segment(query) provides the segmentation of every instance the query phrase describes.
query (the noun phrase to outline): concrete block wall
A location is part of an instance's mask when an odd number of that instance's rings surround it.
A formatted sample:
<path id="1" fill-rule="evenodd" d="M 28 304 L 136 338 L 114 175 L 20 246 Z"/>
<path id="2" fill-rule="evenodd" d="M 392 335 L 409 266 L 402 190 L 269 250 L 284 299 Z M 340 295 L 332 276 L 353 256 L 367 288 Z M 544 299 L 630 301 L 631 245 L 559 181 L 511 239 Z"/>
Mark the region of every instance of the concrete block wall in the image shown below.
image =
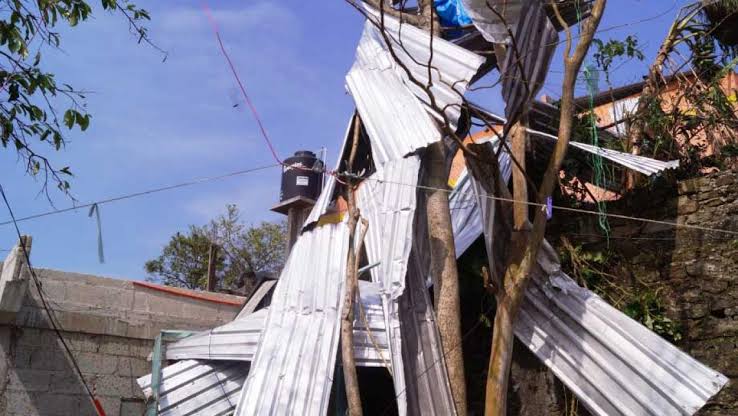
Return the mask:
<path id="1" fill-rule="evenodd" d="M 0 337 L 3 341 L 4 366 L 0 370 L 0 414 L 9 416 L 34 415 L 96 415 L 95 410 L 68 356 L 53 330 L 4 326 L 0 330 Z M 64 337 L 67 341 L 87 382 L 94 391 L 108 416 L 140 416 L 144 409 L 144 400 L 134 379 L 151 371 L 147 357 L 151 350 L 150 340 L 64 332 Z"/>
<path id="2" fill-rule="evenodd" d="M 40 269 L 38 273 L 48 300 L 54 310 L 57 320 L 65 330 L 62 334 L 70 347 L 84 377 L 108 416 L 141 416 L 145 408 L 143 396 L 136 382 L 137 378 L 151 372 L 151 364 L 147 359 L 152 350 L 154 337 L 163 329 L 204 330 L 228 322 L 236 315 L 243 298 L 229 295 L 213 295 L 216 301 L 200 300 L 135 285 L 130 281 Z M 41 416 L 96 415 L 95 410 L 69 358 L 56 334 L 52 329 L 35 287 L 30 286 L 20 310 L 11 322 L 0 325 L 0 416 Z"/>

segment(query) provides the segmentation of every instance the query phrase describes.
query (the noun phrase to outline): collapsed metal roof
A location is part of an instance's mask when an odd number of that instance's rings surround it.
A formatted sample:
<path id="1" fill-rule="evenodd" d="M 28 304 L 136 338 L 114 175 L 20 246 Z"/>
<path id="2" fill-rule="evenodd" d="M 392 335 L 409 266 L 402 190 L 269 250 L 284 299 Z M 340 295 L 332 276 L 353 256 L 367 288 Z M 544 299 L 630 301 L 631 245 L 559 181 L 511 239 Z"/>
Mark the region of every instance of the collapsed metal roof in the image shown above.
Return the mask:
<path id="1" fill-rule="evenodd" d="M 560 269 L 555 253 L 545 241 L 544 247 L 539 250 L 538 262 L 515 324 L 514 333 L 580 400 L 594 415 L 640 415 L 693 414 L 728 381 L 726 377 L 702 364 L 612 306 L 591 291 L 578 285 Z M 480 223 L 485 228 L 476 230 L 485 236 L 490 267 L 494 265 L 491 246 L 495 241 L 494 202 L 480 185 L 476 184 L 477 202 L 481 208 L 482 222 L 470 222 L 470 227 Z M 451 215 L 466 215 L 462 211 Z"/>
<path id="2" fill-rule="evenodd" d="M 266 326 L 261 335 L 251 368 L 236 407 L 235 415 L 248 415 L 257 413 L 319 415 L 325 414 L 328 404 L 338 343 L 344 279 L 349 235 L 346 222 L 326 224 L 304 233 L 299 237 L 292 250 L 278 282 L 267 315 Z M 311 357 L 307 361 L 300 357 Z"/>
<path id="3" fill-rule="evenodd" d="M 234 321 L 216 328 L 198 333 L 168 345 L 166 349 L 166 358 L 170 360 L 187 360 L 191 359 L 212 360 L 252 361 L 261 335 L 265 327 L 268 308 L 264 308 L 253 313 L 238 317 Z M 362 310 L 355 304 L 354 342 L 357 365 L 368 367 L 382 367 L 389 357 L 382 304 L 377 286 L 368 282 L 361 281 L 360 288 Z M 365 325 L 364 319 L 360 318 L 363 312 L 369 327 Z"/>
<path id="4" fill-rule="evenodd" d="M 441 138 L 434 119 L 442 116 L 433 112 L 427 92 L 430 34 L 385 16 L 386 39 L 377 28 L 378 12 L 367 8 L 369 16 L 347 84 L 368 135 L 377 171 L 364 182 L 358 193 L 361 212 L 370 222 L 366 249 L 369 262 L 380 264 L 371 271 L 373 284 L 362 284 L 357 319 L 365 311 L 368 325 L 355 321 L 356 359 L 365 365 L 385 366 L 392 371 L 400 414 L 455 415 L 440 339 L 426 285 L 429 266 L 427 225 L 424 220 L 424 194 L 415 190 L 422 168 L 415 152 Z M 159 410 L 168 415 L 223 414 L 285 414 L 318 415 L 326 413 L 336 358 L 349 234 L 345 221 L 327 222 L 324 216 L 333 199 L 336 179 L 331 176 L 291 253 L 267 310 L 241 314 L 236 321 L 171 345 L 168 358 L 204 358 L 208 361 L 188 359 L 163 369 Z M 692 359 L 563 274 L 550 250 L 543 249 L 515 328 L 516 335 L 565 383 L 594 414 L 692 414 L 727 381 L 725 377 Z M 484 59 L 449 42 L 434 38 L 430 89 L 437 104 L 454 125 L 458 120 L 462 94 Z M 450 199 L 452 218 L 458 256 L 482 234 L 490 252 L 495 242 L 494 203 L 470 175 L 464 175 Z M 648 174 L 673 167 L 673 162 L 660 162 L 573 142 L 572 146 Z M 510 177 L 510 158 L 502 151 L 500 162 L 505 179 Z M 147 395 L 151 393 L 150 376 L 138 380 Z M 554 141 L 557 137 L 531 129 L 532 135 Z M 345 139 L 351 137 L 351 121 Z"/>
<path id="5" fill-rule="evenodd" d="M 477 73 L 485 58 L 442 38 L 435 36 L 431 37 L 429 32 L 407 24 L 403 24 L 396 18 L 385 14 L 383 27 L 379 11 L 365 4 L 368 20 L 366 24 L 378 29 L 382 28 L 390 43 L 382 42 L 382 47 L 390 59 L 397 57 L 392 63 L 395 73 L 401 77 L 405 85 L 426 107 L 430 114 L 439 119 L 443 118 L 433 107 L 431 101 L 434 100 L 437 108 L 442 110 L 450 122 L 455 125 L 459 117 L 464 94 L 470 81 Z M 383 40 L 382 33 L 377 34 Z M 393 139 L 389 137 L 381 140 Z"/>
<path id="6" fill-rule="evenodd" d="M 405 277 L 407 273 L 408 258 L 412 247 L 413 225 L 416 206 L 416 188 L 420 167 L 420 159 L 416 156 L 389 161 L 364 182 L 358 192 L 357 205 L 363 218 L 368 220 L 369 226 L 365 241 L 368 264 L 378 264 L 371 272 L 372 279 L 378 287 L 384 314 L 385 331 L 389 338 L 389 350 L 393 369 L 399 369 L 392 373 L 395 391 L 401 398 L 398 402 L 398 414 L 403 416 L 408 412 L 404 398 L 406 388 L 402 350 L 398 300 L 405 290 Z"/>

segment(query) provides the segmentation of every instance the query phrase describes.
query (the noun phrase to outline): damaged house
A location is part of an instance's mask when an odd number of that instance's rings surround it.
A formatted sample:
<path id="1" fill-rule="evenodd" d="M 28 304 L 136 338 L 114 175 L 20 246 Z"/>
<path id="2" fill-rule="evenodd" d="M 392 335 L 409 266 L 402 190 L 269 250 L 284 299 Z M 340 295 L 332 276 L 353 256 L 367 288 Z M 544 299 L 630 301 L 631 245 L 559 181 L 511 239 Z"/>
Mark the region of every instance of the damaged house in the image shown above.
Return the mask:
<path id="1" fill-rule="evenodd" d="M 453 380 L 447 361 L 450 348 L 444 343 L 437 315 L 440 280 L 433 274 L 435 240 L 428 222 L 429 191 L 446 191 L 453 234 L 453 258 L 461 258 L 473 245 L 482 246 L 490 281 L 483 290 L 500 293 L 507 260 L 503 255 L 513 241 L 510 225 L 510 184 L 517 193 L 520 150 L 524 160 L 552 160 L 558 152 L 558 123 L 551 120 L 551 105 L 533 101 L 546 75 L 561 32 L 595 12 L 592 1 L 557 1 L 555 6 L 534 0 L 512 1 L 502 14 L 494 7 L 509 2 L 466 0 L 437 3 L 464 8 L 466 21 L 437 36 L 404 21 L 397 9 L 378 10 L 369 4 L 350 2 L 366 18 L 353 63 L 344 80 L 356 110 L 348 122 L 339 159 L 315 201 L 302 201 L 298 220 L 290 221 L 295 238 L 286 263 L 277 280 L 263 280 L 248 298 L 192 292 L 171 293 L 162 288 L 126 282 L 118 290 L 133 292 L 134 307 L 126 309 L 126 317 L 142 313 L 135 302 L 149 302 L 152 311 L 139 319 L 153 319 L 156 297 L 175 298 L 176 318 L 146 323 L 145 337 L 132 322 L 109 322 L 116 330 L 99 336 L 140 337 L 151 356 L 145 373 L 135 374 L 137 392 L 104 403 L 105 413 L 180 416 L 209 415 L 321 415 L 347 412 L 341 349 L 349 344 L 363 383 L 359 386 L 367 414 L 442 415 L 468 414 L 455 402 Z M 519 346 L 524 346 L 591 415 L 694 415 L 729 382 L 729 377 L 684 352 L 565 273 L 557 251 L 544 239 L 531 260 L 530 277 L 511 328 Z M 656 178 L 679 166 L 679 160 L 665 161 L 573 140 L 568 145 L 566 160 L 600 158 L 610 169 Z M 505 114 L 496 114 L 463 98 L 473 84 L 496 67 L 499 71 Z M 445 190 L 428 186 L 434 167 L 429 156 L 434 147 L 442 147 Z M 22 269 L 16 258 L 3 266 L 3 290 L 14 291 Z M 552 209 L 551 201 L 536 201 L 525 193 L 526 217 Z M 14 327 L 28 325 L 29 294 L 24 304 L 15 306 Z M 521 149 L 510 145 L 509 134 L 527 137 Z M 542 181 L 543 167 L 531 168 L 533 181 Z M 347 297 L 353 290 L 350 274 L 357 273 L 355 298 Z M 517 41 L 518 53 L 504 52 L 513 39 Z M 116 369 L 121 383 L 133 381 L 133 373 L 119 376 Z M 488 157 L 485 165 L 469 151 Z M 342 320 L 351 319 L 348 334 Z M 289 168 L 311 170 L 296 163 Z M 141 366 L 140 352 L 134 362 Z"/>

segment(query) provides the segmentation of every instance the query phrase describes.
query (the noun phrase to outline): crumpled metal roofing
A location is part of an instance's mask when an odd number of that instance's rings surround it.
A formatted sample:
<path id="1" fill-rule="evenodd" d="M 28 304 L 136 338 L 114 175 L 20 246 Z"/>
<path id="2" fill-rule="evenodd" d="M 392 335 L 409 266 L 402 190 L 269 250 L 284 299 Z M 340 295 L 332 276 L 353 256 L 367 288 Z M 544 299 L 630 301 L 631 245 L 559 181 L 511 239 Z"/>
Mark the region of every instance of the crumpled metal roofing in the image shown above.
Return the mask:
<path id="1" fill-rule="evenodd" d="M 430 90 L 438 108 L 443 110 L 451 123 L 455 125 L 460 115 L 462 98 L 471 80 L 485 61 L 485 58 L 440 37 L 432 37 L 433 52 L 431 58 L 431 37 L 428 32 L 408 24 L 401 24 L 398 19 L 385 14 L 384 21 L 384 29 L 391 42 L 392 49 L 400 62 L 408 69 L 414 79 L 425 86 L 430 83 Z M 402 78 L 406 85 L 424 105 L 431 109 L 429 96 L 425 89 L 412 82 L 404 69 L 397 64 L 394 69 Z M 380 12 L 365 4 L 365 8 L 369 17 L 376 25 L 380 24 Z M 429 81 L 428 62 L 431 62 L 430 80 Z M 441 114 L 434 114 L 436 118 Z"/>
<path id="2" fill-rule="evenodd" d="M 166 359 L 171 360 L 205 359 L 212 360 L 251 361 L 256 351 L 260 336 L 264 329 L 267 315 L 269 308 L 265 308 L 239 318 L 231 322 L 208 331 L 204 331 L 170 344 L 166 347 Z M 355 308 L 354 336 L 355 354 L 357 365 L 370 367 L 383 367 L 383 360 L 389 360 L 389 353 L 385 331 L 384 316 L 379 291 L 376 285 L 361 281 L 360 286 L 361 301 L 367 322 L 372 333 L 370 337 L 357 304 Z"/>
<path id="3" fill-rule="evenodd" d="M 372 155 L 376 164 L 380 166 L 391 160 L 399 159 L 431 143 L 441 139 L 441 134 L 435 123 L 419 101 L 411 92 L 393 69 L 394 63 L 388 52 L 384 49 L 380 33 L 371 23 L 367 22 L 357 49 L 356 61 L 346 77 L 346 87 L 353 98 L 365 128 L 371 139 Z"/>
<path id="4" fill-rule="evenodd" d="M 581 401 L 594 415 L 691 415 L 701 408 L 709 398 L 716 394 L 728 380 L 725 376 L 707 367 L 613 307 L 592 292 L 579 286 L 561 271 L 547 278 L 536 277 L 528 289 L 515 329 L 516 336 L 528 346 Z"/>
<path id="5" fill-rule="evenodd" d="M 496 0 L 462 0 L 463 6 L 477 29 L 487 41 L 494 43 L 501 43 L 508 44 L 511 40 L 510 33 L 513 33 L 518 21 L 524 2 L 530 0 L 514 0 L 510 1 Z M 496 9 L 497 13 L 490 9 L 490 5 Z M 511 28 L 508 32 L 508 24 Z"/>
<path id="6" fill-rule="evenodd" d="M 449 196 L 449 200 L 456 253 L 456 257 L 459 257 L 479 238 L 480 232 L 483 228 L 481 207 L 477 201 L 477 197 L 474 178 L 469 174 L 468 169 L 464 169 L 457 179 L 456 185 Z M 512 172 L 512 163 L 509 154 L 504 150 L 500 152 L 498 160 L 502 177 L 508 182 Z M 495 203 L 492 199 L 486 198 L 484 203 Z M 492 142 L 496 142 L 495 138 Z"/>
<path id="7" fill-rule="evenodd" d="M 368 219 L 368 231 L 364 241 L 369 264 L 380 263 L 371 270 L 372 279 L 378 287 L 384 313 L 384 320 L 391 355 L 392 367 L 401 370 L 392 374 L 396 394 L 399 416 L 407 414 L 405 377 L 402 353 L 402 337 L 400 332 L 398 299 L 405 289 L 408 259 L 413 242 L 413 226 L 416 204 L 416 188 L 420 167 L 420 159 L 416 156 L 389 161 L 363 182 L 357 194 L 357 204 L 363 218 Z"/>
<path id="8" fill-rule="evenodd" d="M 209 362 L 194 360 L 185 360 L 168 366 L 162 369 L 158 416 L 206 416 L 231 414 L 234 408 L 249 368 L 247 363 L 239 362 L 217 361 Z M 136 380 L 147 399 L 152 397 L 151 380 L 151 374 Z"/>
<path id="9" fill-rule="evenodd" d="M 242 361 L 250 362 L 256 350 L 255 343 L 265 323 L 267 310 L 262 309 L 248 316 L 210 331 L 205 331 L 180 341 L 167 345 L 167 360 L 185 360 L 162 369 L 162 382 L 160 390 L 160 411 L 162 415 L 173 416 L 206 416 L 233 411 L 250 366 Z M 390 362 L 383 311 L 379 291 L 376 284 L 360 281 L 361 302 L 369 328 L 365 325 L 357 303 L 355 307 L 354 334 L 355 356 L 358 366 L 369 367 L 382 367 Z M 151 396 L 151 374 L 137 379 L 146 397 Z M 216 410 L 202 404 L 216 402 Z"/>
<path id="10" fill-rule="evenodd" d="M 705 366 L 608 304 L 593 292 L 579 286 L 561 271 L 554 250 L 545 242 L 538 255 L 538 265 L 521 306 L 514 330 L 517 337 L 534 352 L 594 415 L 652 415 L 693 414 L 728 381 L 723 375 Z M 490 248 L 495 234 L 493 208 L 482 187 L 476 185 L 478 202 L 481 207 L 483 231 L 488 248 L 490 267 L 495 267 Z"/>
<path id="11" fill-rule="evenodd" d="M 388 46 L 379 28 L 379 12 L 365 5 L 369 19 L 366 23 L 357 50 L 355 63 L 346 78 L 347 89 L 353 97 L 365 127 L 371 139 L 373 158 L 377 165 L 405 156 L 440 139 L 441 135 L 432 117 L 441 117 L 431 111 L 430 98 L 425 89 L 411 81 L 410 76 L 424 86 L 429 82 L 427 65 L 430 58 L 430 34 L 410 25 L 400 25 L 398 20 L 390 16 L 385 16 L 384 31 L 390 42 Z M 469 82 L 484 61 L 482 57 L 443 39 L 433 37 L 432 82 L 430 89 L 438 108 L 443 109 L 452 126 L 458 122 L 463 95 Z M 393 51 L 401 64 L 393 60 Z"/>
<path id="12" fill-rule="evenodd" d="M 303 230 L 318 222 L 321 216 L 326 213 L 330 205 L 335 188 L 336 182 L 336 177 L 333 175 L 328 175 L 320 195 L 303 225 Z M 341 161 L 341 156 L 344 152 L 346 146 L 349 141 L 352 130 L 352 126 L 354 122 L 354 116 L 352 115 L 349 120 L 341 147 L 341 149 L 338 154 L 337 162 L 334 170 L 340 169 Z"/>
<path id="13" fill-rule="evenodd" d="M 622 166 L 649 176 L 656 174 L 669 169 L 679 168 L 679 160 L 667 161 L 661 161 L 646 157 L 599 147 L 575 141 L 570 141 L 569 145 L 580 150 L 603 157 Z M 554 142 L 558 141 L 558 137 L 554 135 L 533 129 L 529 128 L 526 130 L 533 136 L 545 139 Z M 487 116 L 504 124 L 508 121 L 503 117 L 493 113 L 477 105 L 473 105 L 475 109 L 483 113 Z"/>
<path id="14" fill-rule="evenodd" d="M 300 236 L 292 250 L 278 282 L 268 311 L 266 325 L 261 337 L 250 371 L 238 401 L 235 415 L 279 414 L 324 415 L 327 409 L 339 337 L 339 325 L 344 288 L 344 282 L 349 235 L 346 222 L 326 224 L 305 232 Z"/>

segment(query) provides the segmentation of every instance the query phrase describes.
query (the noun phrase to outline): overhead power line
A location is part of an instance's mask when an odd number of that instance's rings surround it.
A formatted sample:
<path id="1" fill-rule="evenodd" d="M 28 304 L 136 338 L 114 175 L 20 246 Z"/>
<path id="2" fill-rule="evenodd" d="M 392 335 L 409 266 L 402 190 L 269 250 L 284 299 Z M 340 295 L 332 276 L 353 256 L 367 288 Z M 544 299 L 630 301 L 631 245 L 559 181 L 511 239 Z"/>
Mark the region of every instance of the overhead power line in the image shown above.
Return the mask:
<path id="1" fill-rule="evenodd" d="M 78 209 L 91 207 L 95 205 L 100 205 L 138 197 L 166 191 L 190 186 L 219 180 L 227 178 L 246 174 L 281 166 L 281 164 L 272 164 L 228 173 L 221 175 L 199 178 L 176 184 L 118 196 L 100 200 L 88 203 L 57 210 L 54 210 L 15 219 L 15 222 L 19 222 L 77 210 Z M 0 222 L 0 226 L 6 225 L 14 223 L 13 219 Z"/>

